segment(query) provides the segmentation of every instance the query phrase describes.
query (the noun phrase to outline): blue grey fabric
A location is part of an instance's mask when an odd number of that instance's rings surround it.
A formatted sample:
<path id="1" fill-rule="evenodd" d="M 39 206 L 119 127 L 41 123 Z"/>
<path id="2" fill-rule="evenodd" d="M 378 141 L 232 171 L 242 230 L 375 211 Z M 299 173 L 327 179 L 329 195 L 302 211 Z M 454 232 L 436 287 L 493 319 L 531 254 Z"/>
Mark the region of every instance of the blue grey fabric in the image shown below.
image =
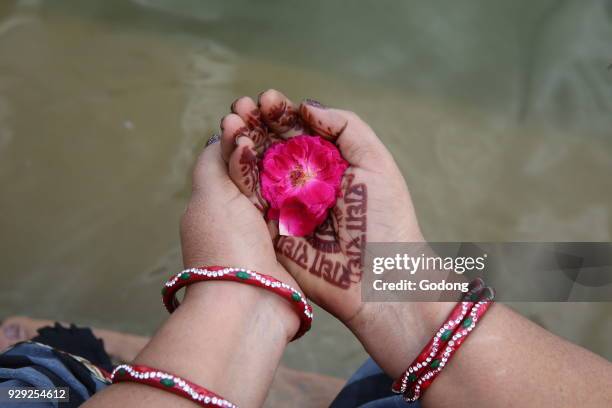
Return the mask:
<path id="1" fill-rule="evenodd" d="M 368 359 L 353 375 L 332 403 L 330 408 L 420 408 L 420 402 L 410 403 L 405 402 L 402 397 L 391 392 L 391 385 L 393 380 L 385 374 L 382 370 L 372 359 Z"/>
<path id="2" fill-rule="evenodd" d="M 66 403 L 50 402 L 46 403 L 21 401 L 17 403 L 3 403 L 2 406 L 13 406 L 23 408 L 60 407 L 77 407 L 99 390 L 103 389 L 107 384 L 103 377 L 96 373 L 96 369 L 88 366 L 85 361 L 42 344 L 33 342 L 24 342 L 16 345 L 0 355 L 0 390 L 28 387 L 42 388 L 59 387 L 65 387 L 69 388 L 70 401 Z"/>

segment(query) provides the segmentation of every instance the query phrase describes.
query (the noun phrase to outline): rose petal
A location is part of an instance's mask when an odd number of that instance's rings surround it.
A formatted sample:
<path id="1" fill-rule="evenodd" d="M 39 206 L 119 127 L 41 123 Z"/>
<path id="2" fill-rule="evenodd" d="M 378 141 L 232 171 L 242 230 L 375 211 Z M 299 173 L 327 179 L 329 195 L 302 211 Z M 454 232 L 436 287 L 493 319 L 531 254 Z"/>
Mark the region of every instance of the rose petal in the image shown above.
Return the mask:
<path id="1" fill-rule="evenodd" d="M 278 208 L 275 208 L 271 207 L 268 209 L 267 216 L 268 220 L 278 220 L 280 215 L 280 212 Z"/>
<path id="2" fill-rule="evenodd" d="M 284 235 L 295 236 L 300 237 L 305 236 L 313 232 L 320 222 L 317 217 L 314 217 L 308 213 L 308 208 L 298 200 L 292 199 L 285 203 L 285 205 L 280 209 L 279 224 L 279 234 Z"/>
<path id="3" fill-rule="evenodd" d="M 286 148 L 285 153 L 293 160 L 299 163 L 302 163 L 306 161 L 308 150 L 308 143 L 303 143 L 298 139 L 293 138 L 286 144 Z"/>
<path id="4" fill-rule="evenodd" d="M 336 193 L 333 185 L 314 179 L 306 183 L 303 187 L 296 191 L 294 196 L 307 206 L 323 206 L 328 207 L 331 203 L 335 203 Z"/>

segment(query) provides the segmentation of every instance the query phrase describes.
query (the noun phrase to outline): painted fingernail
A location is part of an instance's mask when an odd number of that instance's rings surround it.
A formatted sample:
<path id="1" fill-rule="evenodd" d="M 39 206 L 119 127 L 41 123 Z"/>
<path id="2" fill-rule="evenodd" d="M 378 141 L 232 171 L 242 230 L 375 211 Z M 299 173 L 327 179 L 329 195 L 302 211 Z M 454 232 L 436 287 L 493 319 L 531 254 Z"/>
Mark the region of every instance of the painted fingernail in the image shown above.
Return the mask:
<path id="1" fill-rule="evenodd" d="M 219 142 L 221 138 L 219 134 L 217 133 L 211 136 L 206 143 L 205 147 L 207 147 L 212 144 Z"/>
<path id="2" fill-rule="evenodd" d="M 327 109 L 327 106 L 326 106 L 319 102 L 313 99 L 307 99 L 303 102 L 305 102 L 305 104 L 309 105 L 309 106 L 321 109 Z"/>

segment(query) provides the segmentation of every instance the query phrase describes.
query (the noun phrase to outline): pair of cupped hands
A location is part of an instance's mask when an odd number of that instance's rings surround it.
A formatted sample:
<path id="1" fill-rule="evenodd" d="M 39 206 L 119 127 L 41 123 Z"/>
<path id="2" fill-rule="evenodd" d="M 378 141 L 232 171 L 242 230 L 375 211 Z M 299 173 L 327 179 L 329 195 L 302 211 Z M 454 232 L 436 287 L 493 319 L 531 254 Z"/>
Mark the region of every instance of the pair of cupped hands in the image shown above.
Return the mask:
<path id="1" fill-rule="evenodd" d="M 216 265 L 243 267 L 270 275 L 303 291 L 306 296 L 339 319 L 354 331 L 376 318 L 377 309 L 361 301 L 360 281 L 363 270 L 361 261 L 366 242 L 408 242 L 423 241 L 406 184 L 392 156 L 371 128 L 353 112 L 327 107 L 309 98 L 298 105 L 276 90 L 267 90 L 259 95 L 256 101 L 246 96 L 238 98 L 231 106 L 231 112 L 221 119 L 220 142 L 206 146 L 197 160 L 193 173 L 192 195 L 181 221 L 181 235 L 184 266 L 189 267 Z M 267 205 L 260 191 L 258 163 L 267 147 L 276 141 L 290 138 L 302 134 L 321 136 L 336 145 L 349 166 L 344 174 L 341 187 L 342 193 L 327 220 L 313 235 L 305 237 L 288 237 L 279 235 L 277 222 L 265 220 Z M 287 337 L 291 339 L 297 327 L 296 317 L 294 322 L 288 325 Z"/>

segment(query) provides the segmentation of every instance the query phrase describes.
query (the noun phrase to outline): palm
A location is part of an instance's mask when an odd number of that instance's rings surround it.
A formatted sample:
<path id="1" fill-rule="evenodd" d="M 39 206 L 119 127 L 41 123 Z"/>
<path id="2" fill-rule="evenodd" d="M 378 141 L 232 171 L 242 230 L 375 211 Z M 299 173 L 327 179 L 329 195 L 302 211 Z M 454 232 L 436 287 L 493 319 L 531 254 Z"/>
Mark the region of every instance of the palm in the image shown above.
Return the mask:
<path id="1" fill-rule="evenodd" d="M 367 240 L 367 185 L 357 177 L 355 169 L 349 168 L 345 173 L 342 184 L 342 194 L 325 222 L 316 229 L 314 233 L 307 237 L 273 236 L 278 257 L 296 279 L 305 292 L 317 303 L 327 310 L 331 310 L 341 318 L 349 318 L 357 312 L 352 305 L 356 305 L 357 301 L 345 302 L 347 297 L 354 301 L 359 299 L 359 286 L 361 279 L 363 254 Z M 329 291 L 343 291 L 345 296 L 328 296 Z"/>

